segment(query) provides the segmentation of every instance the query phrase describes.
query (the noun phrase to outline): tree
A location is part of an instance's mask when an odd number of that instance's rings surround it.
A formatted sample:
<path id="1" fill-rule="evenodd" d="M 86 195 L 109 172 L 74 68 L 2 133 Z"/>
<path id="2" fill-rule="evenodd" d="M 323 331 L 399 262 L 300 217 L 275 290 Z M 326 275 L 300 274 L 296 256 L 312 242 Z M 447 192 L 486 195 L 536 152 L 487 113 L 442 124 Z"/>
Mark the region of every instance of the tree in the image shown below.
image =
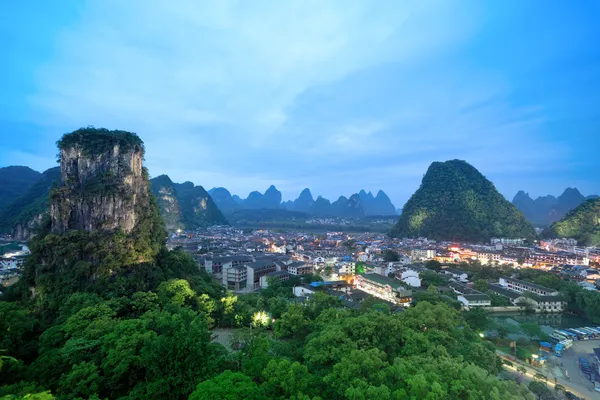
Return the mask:
<path id="1" fill-rule="evenodd" d="M 439 261 L 435 260 L 429 260 L 424 263 L 425 268 L 438 272 L 441 270 L 441 264 Z"/>
<path id="2" fill-rule="evenodd" d="M 475 307 L 463 313 L 465 320 L 471 327 L 475 331 L 481 332 L 485 330 L 489 326 L 488 313 L 484 308 L 479 307 Z"/>
<path id="3" fill-rule="evenodd" d="M 488 288 L 488 282 L 484 280 L 480 279 L 476 280 L 474 283 L 473 289 L 483 292 L 487 292 Z"/>
<path id="4" fill-rule="evenodd" d="M 297 362 L 292 362 L 288 360 L 281 359 L 279 360 L 271 360 L 263 371 L 263 376 L 264 382 L 261 386 L 266 396 L 270 399 L 286 399 L 307 394 L 310 389 L 312 377 L 307 367 Z"/>
<path id="5" fill-rule="evenodd" d="M 190 395 L 189 400 L 225 400 L 266 399 L 258 385 L 249 377 L 243 373 L 227 370 L 213 378 L 202 382 L 197 385 L 195 391 Z"/>
<path id="6" fill-rule="evenodd" d="M 553 400 L 557 398 L 552 391 L 548 388 L 546 384 L 538 381 L 531 381 L 528 385 L 528 387 L 532 393 L 534 393 L 538 400 Z"/>
<path id="7" fill-rule="evenodd" d="M 395 262 L 399 261 L 399 255 L 397 252 L 390 249 L 386 249 L 383 254 L 384 261 L 389 262 Z"/>
<path id="8" fill-rule="evenodd" d="M 304 306 L 292 303 L 288 307 L 287 311 L 276 321 L 274 329 L 275 338 L 284 338 L 295 337 L 300 338 L 305 336 L 308 332 L 309 320 L 307 320 L 304 314 Z"/>

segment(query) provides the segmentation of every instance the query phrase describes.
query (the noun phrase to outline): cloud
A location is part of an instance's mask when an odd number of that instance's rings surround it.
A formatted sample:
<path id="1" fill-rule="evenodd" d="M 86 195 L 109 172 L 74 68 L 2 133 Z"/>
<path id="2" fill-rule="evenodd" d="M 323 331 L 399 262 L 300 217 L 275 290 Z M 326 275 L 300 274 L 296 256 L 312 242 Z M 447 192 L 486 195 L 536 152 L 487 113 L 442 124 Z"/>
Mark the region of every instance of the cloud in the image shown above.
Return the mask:
<path id="1" fill-rule="evenodd" d="M 168 173 L 175 181 L 192 180 L 207 187 L 223 186 L 242 194 L 275 184 L 291 199 L 305 186 L 332 198 L 361 189 L 384 189 L 396 199 L 405 200 L 416 187 L 429 162 L 454 158 L 473 160 L 484 172 L 503 173 L 517 168 L 535 168 L 549 158 L 562 156 L 551 146 L 529 157 L 538 137 L 538 128 L 544 121 L 544 110 L 534 104 L 516 105 L 511 99 L 511 83 L 499 72 L 456 61 L 456 55 L 477 35 L 483 21 L 480 2 L 394 1 L 222 1 L 216 2 L 140 0 L 89 0 L 80 9 L 80 19 L 57 36 L 56 55 L 38 70 L 37 89 L 28 100 L 38 119 L 61 132 L 90 124 L 138 132 L 147 144 L 147 162 L 152 174 Z"/>

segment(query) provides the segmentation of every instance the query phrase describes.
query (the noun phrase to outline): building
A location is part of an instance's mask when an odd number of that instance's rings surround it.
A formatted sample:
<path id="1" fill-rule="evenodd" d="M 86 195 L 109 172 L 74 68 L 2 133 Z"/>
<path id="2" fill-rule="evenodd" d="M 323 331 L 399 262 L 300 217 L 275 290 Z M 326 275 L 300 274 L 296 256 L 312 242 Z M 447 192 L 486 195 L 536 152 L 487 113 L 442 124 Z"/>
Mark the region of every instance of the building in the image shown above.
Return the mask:
<path id="1" fill-rule="evenodd" d="M 260 287 L 263 288 L 267 288 L 269 284 L 269 281 L 273 280 L 276 281 L 285 281 L 289 280 L 290 274 L 286 271 L 276 271 L 267 274 L 260 277 Z"/>
<path id="2" fill-rule="evenodd" d="M 227 289 L 235 291 L 245 290 L 247 287 L 247 277 L 248 279 L 247 268 L 244 266 L 236 266 L 234 267 L 229 267 L 222 272 L 223 285 L 227 287 Z"/>
<path id="3" fill-rule="evenodd" d="M 301 286 L 295 286 L 293 289 L 294 296 L 299 297 L 306 297 L 311 295 L 315 293 L 316 289 L 315 288 L 308 285 L 303 285 Z"/>
<path id="4" fill-rule="evenodd" d="M 421 280 L 419 276 L 419 271 L 409 268 L 404 268 L 395 272 L 395 279 L 399 280 L 412 287 L 416 287 L 417 288 L 421 287 Z"/>
<path id="5" fill-rule="evenodd" d="M 537 289 L 531 286 L 535 284 L 524 285 L 522 280 L 518 285 L 513 284 L 511 287 L 515 287 L 519 290 L 509 289 L 509 286 L 493 284 L 488 284 L 488 290 L 494 293 L 508 298 L 513 305 L 523 307 L 528 307 L 537 312 L 561 312 L 565 309 L 566 303 L 557 292 L 537 285 Z M 524 289 L 526 287 L 535 289 L 539 292 L 549 293 L 547 294 L 540 294 Z"/>
<path id="6" fill-rule="evenodd" d="M 563 252 L 552 252 L 538 251 L 529 253 L 525 259 L 525 264 L 533 266 L 549 266 L 572 265 L 583 265 L 588 266 L 590 260 L 586 257 L 577 255 L 573 253 Z"/>
<path id="7" fill-rule="evenodd" d="M 338 274 L 341 275 L 355 275 L 356 270 L 355 269 L 355 263 L 353 262 L 343 262 L 338 264 Z"/>
<path id="8" fill-rule="evenodd" d="M 207 273 L 216 274 L 221 274 L 224 268 L 226 269 L 231 267 L 242 266 L 251 262 L 254 260 L 252 256 L 246 255 L 235 255 L 233 256 L 226 256 L 210 258 L 210 257 L 205 258 L 200 261 L 201 265 L 203 265 Z"/>
<path id="9" fill-rule="evenodd" d="M 302 275 L 311 274 L 314 272 L 313 265 L 298 261 L 292 263 L 287 266 L 287 271 L 292 275 L 297 275 L 295 276 Z"/>
<path id="10" fill-rule="evenodd" d="M 483 293 L 465 285 L 458 283 L 454 282 L 449 284 L 449 287 L 457 294 L 457 298 L 463 305 L 463 306 L 468 308 L 473 307 L 487 307 L 491 306 L 491 298 L 487 295 Z"/>
<path id="11" fill-rule="evenodd" d="M 508 246 L 521 246 L 525 244 L 525 239 L 521 238 L 492 238 L 491 240 L 491 244 L 493 245 L 500 244 Z"/>
<path id="12" fill-rule="evenodd" d="M 414 249 L 412 250 L 411 251 L 411 259 L 415 260 L 413 259 L 427 260 L 435 258 L 437 252 L 433 249 Z"/>
<path id="13" fill-rule="evenodd" d="M 273 272 L 276 272 L 277 269 L 274 261 L 254 261 L 254 262 L 247 264 L 247 289 L 252 290 L 260 288 L 260 279 L 261 277 Z M 289 273 L 289 266 L 288 271 Z"/>
<path id="14" fill-rule="evenodd" d="M 399 282 L 394 279 L 375 274 L 362 274 L 357 275 L 356 284 L 357 289 L 361 290 L 383 300 L 396 304 L 400 304 L 408 306 L 412 300 L 412 291 L 404 289 L 404 287 Z"/>
<path id="15" fill-rule="evenodd" d="M 556 296 L 559 294 L 556 290 L 544 287 L 533 283 L 520 280 L 512 278 L 502 277 L 499 281 L 500 286 L 519 293 L 530 292 L 538 295 L 547 296 Z"/>
<path id="16" fill-rule="evenodd" d="M 452 268 L 445 268 L 440 271 L 440 272 L 462 282 L 467 282 L 468 280 L 468 274 L 464 271 Z"/>

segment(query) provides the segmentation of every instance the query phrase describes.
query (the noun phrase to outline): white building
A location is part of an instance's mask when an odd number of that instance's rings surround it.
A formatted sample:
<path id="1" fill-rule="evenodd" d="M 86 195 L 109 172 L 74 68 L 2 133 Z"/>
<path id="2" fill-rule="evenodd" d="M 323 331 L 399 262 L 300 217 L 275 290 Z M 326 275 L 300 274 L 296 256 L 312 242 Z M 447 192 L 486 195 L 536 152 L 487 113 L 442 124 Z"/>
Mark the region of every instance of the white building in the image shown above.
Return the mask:
<path id="1" fill-rule="evenodd" d="M 411 259 L 427 260 L 435 258 L 437 252 L 433 249 L 414 249 L 412 250 L 411 251 Z"/>

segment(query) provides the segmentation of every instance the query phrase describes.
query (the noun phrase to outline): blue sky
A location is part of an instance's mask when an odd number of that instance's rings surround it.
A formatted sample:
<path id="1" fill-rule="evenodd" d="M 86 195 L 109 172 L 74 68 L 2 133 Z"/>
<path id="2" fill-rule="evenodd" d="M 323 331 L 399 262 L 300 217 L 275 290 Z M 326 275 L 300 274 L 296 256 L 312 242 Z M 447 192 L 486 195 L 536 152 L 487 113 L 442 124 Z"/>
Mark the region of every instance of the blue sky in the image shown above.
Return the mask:
<path id="1" fill-rule="evenodd" d="M 596 23 L 600 8 L 598 1 L 376 1 L 221 1 L 101 0 L 52 2 L 25 0 L 0 5 L 0 35 L 4 55 L 0 68 L 0 165 L 28 165 L 41 171 L 56 164 L 56 142 L 63 133 L 88 125 L 138 132 L 147 145 L 146 161 L 152 176 L 167 173 L 175 181 L 189 180 L 206 187 L 223 186 L 242 196 L 275 183 L 286 199 L 295 198 L 304 187 L 331 199 L 361 190 L 385 190 L 397 206 L 401 206 L 417 188 L 430 162 L 457 158 L 467 160 L 485 174 L 509 200 L 520 188 L 537 195 L 558 194 L 568 186 L 576 186 L 585 194 L 600 193 L 600 24 Z"/>

